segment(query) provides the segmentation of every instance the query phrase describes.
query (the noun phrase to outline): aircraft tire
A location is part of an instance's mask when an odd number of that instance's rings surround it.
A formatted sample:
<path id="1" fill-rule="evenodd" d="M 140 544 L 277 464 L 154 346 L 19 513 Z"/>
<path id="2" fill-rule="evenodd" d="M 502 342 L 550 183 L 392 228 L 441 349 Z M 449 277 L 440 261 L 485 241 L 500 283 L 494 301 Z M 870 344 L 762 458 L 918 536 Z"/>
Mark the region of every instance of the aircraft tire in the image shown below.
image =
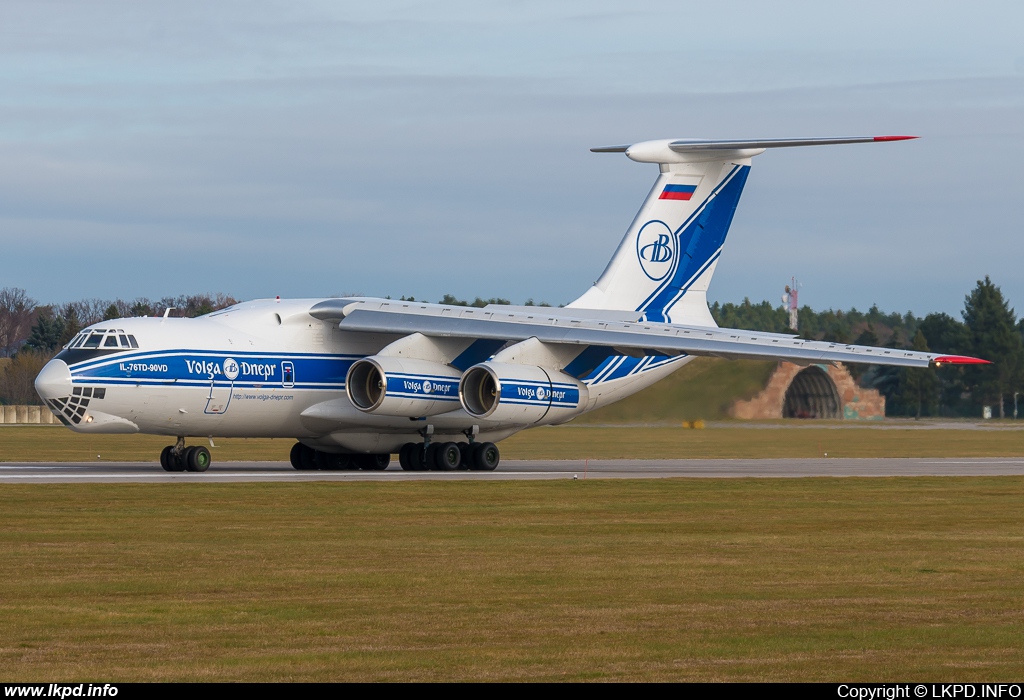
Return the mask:
<path id="1" fill-rule="evenodd" d="M 379 471 L 386 470 L 390 464 L 391 460 L 391 456 L 390 453 L 385 453 L 381 454 L 376 454 L 368 455 L 367 465 L 362 468 L 374 471 Z"/>
<path id="2" fill-rule="evenodd" d="M 171 446 L 165 446 L 160 453 L 160 465 L 164 470 L 170 472 L 175 470 L 172 467 L 172 461 L 174 458 L 172 453 L 173 447 Z"/>
<path id="3" fill-rule="evenodd" d="M 461 462 L 459 468 L 461 470 L 468 470 L 472 468 L 473 458 L 473 452 L 474 444 L 470 443 L 458 443 L 461 454 Z"/>
<path id="4" fill-rule="evenodd" d="M 410 443 L 414 446 L 409 450 L 409 460 L 412 471 L 422 471 L 426 470 L 425 459 L 425 452 L 422 443 Z"/>
<path id="5" fill-rule="evenodd" d="M 314 451 L 314 460 L 315 468 L 319 470 L 330 471 L 335 471 L 344 470 L 352 468 L 350 455 L 342 453 L 338 454 L 319 451 Z"/>
<path id="6" fill-rule="evenodd" d="M 429 471 L 438 469 L 436 459 L 437 452 L 442 443 L 432 443 L 426 448 L 425 455 L 423 462 L 423 469 Z"/>
<path id="7" fill-rule="evenodd" d="M 297 451 L 297 464 L 293 463 L 293 466 L 297 469 L 305 471 L 317 470 L 316 457 L 316 451 L 301 443 L 297 443 L 297 448 L 292 449 Z"/>
<path id="8" fill-rule="evenodd" d="M 403 470 L 412 471 L 413 469 L 410 457 L 410 451 L 416 448 L 416 443 L 404 443 L 399 451 L 399 464 Z"/>
<path id="9" fill-rule="evenodd" d="M 486 442 L 475 446 L 473 454 L 473 458 L 472 469 L 480 471 L 492 471 L 496 469 L 500 460 L 500 453 L 497 447 L 494 443 Z"/>
<path id="10" fill-rule="evenodd" d="M 439 471 L 452 471 L 459 468 L 461 461 L 461 452 L 457 443 L 451 442 L 441 444 L 435 451 L 434 456 L 434 466 Z"/>
<path id="11" fill-rule="evenodd" d="M 294 469 L 299 470 L 303 469 L 301 459 L 301 453 L 304 447 L 302 443 L 296 442 L 291 449 L 289 456 L 290 462 Z"/>
<path id="12" fill-rule="evenodd" d="M 203 446 L 194 446 L 187 449 L 183 456 L 187 471 L 194 472 L 205 472 L 209 467 L 212 460 L 208 449 Z"/>
<path id="13" fill-rule="evenodd" d="M 168 456 L 169 471 L 174 472 L 180 472 L 185 471 L 187 463 L 185 460 L 187 449 L 176 455 L 172 449 Z"/>
<path id="14" fill-rule="evenodd" d="M 335 468 L 334 463 L 335 462 L 333 454 L 322 452 L 318 450 L 313 450 L 313 457 L 314 469 L 319 470 L 332 470 Z"/>

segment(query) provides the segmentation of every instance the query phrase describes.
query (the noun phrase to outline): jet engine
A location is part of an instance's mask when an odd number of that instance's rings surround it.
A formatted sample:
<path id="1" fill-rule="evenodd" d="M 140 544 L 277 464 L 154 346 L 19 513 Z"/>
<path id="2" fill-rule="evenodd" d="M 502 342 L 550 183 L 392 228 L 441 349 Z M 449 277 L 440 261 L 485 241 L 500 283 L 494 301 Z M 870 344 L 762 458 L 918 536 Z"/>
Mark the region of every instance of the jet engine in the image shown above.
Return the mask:
<path id="1" fill-rule="evenodd" d="M 549 424 L 564 422 L 581 413 L 586 408 L 589 398 L 588 388 L 575 378 L 560 371 L 536 366 L 494 362 L 484 362 L 469 368 L 463 376 L 459 386 L 459 397 L 463 408 L 474 417 L 520 425 Z"/>
<path id="2" fill-rule="evenodd" d="M 368 414 L 414 418 L 444 413 L 459 409 L 458 389 L 461 372 L 446 365 L 424 360 L 376 355 L 358 360 L 351 365 L 346 377 L 346 392 L 351 402 L 358 409 Z"/>

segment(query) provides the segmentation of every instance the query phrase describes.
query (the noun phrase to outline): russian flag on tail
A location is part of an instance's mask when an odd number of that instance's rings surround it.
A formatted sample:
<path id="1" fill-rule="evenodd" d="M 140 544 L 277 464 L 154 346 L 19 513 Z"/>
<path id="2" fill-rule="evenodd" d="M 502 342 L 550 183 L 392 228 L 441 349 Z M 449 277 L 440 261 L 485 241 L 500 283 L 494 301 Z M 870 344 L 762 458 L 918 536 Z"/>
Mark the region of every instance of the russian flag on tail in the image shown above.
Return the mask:
<path id="1" fill-rule="evenodd" d="M 658 198 L 664 200 L 690 200 L 696 189 L 696 185 L 667 184 Z"/>

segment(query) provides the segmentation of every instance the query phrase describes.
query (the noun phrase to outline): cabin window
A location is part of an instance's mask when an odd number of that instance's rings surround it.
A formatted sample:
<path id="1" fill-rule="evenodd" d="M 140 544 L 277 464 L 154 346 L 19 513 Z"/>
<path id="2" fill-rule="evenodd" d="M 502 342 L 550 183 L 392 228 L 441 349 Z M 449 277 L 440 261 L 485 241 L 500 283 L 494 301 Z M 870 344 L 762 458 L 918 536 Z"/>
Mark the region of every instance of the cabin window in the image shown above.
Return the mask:
<path id="1" fill-rule="evenodd" d="M 104 343 L 104 347 L 109 347 L 118 348 L 118 343 L 116 335 L 108 335 Z"/>
<path id="2" fill-rule="evenodd" d="M 135 349 L 139 348 L 139 344 L 137 343 L 136 338 L 132 335 L 128 335 L 128 338 L 131 348 Z"/>
<path id="3" fill-rule="evenodd" d="M 84 344 L 83 347 L 88 348 L 98 348 L 103 337 L 103 336 L 97 333 L 92 333 L 89 337 Z"/>

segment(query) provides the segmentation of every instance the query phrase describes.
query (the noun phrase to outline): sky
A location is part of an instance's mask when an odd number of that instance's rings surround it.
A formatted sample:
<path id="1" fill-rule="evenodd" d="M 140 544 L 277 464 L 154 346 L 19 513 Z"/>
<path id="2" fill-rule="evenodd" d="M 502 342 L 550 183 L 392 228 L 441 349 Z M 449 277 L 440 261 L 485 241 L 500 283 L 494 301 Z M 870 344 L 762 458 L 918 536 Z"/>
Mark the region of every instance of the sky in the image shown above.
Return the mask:
<path id="1" fill-rule="evenodd" d="M 222 292 L 240 299 L 358 294 L 438 300 L 445 294 L 568 303 L 590 286 L 603 269 L 657 175 L 657 168 L 588 148 L 660 138 L 735 138 L 915 134 L 917 141 L 772 151 L 756 158 L 708 296 L 713 301 L 778 300 L 791 275 L 800 279 L 801 302 L 817 309 L 850 307 L 960 315 L 965 295 L 987 274 L 1024 315 L 1023 214 L 1020 197 L 1024 151 L 1024 4 L 1017 2 L 685 2 L 270 2 L 6 1 L 0 4 L 0 287 L 21 287 L 41 303 Z"/>

